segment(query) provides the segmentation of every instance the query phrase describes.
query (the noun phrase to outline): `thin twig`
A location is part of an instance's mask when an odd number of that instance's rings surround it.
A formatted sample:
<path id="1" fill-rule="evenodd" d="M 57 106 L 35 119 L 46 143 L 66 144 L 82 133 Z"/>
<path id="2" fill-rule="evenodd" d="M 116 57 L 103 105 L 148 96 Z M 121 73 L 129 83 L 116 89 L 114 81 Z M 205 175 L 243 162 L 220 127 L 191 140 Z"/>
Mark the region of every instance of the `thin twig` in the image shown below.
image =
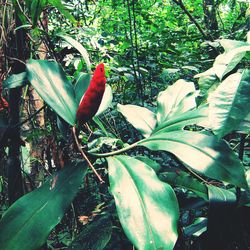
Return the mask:
<path id="1" fill-rule="evenodd" d="M 76 130 L 75 125 L 72 129 L 73 134 L 77 147 L 79 151 L 82 155 L 83 157 L 87 162 L 89 166 L 95 174 L 99 180 L 101 184 L 104 183 L 105 183 L 103 179 L 101 177 L 97 172 L 96 170 L 86 155 L 82 149 L 80 143 L 79 145 L 78 139 L 76 134 Z"/>

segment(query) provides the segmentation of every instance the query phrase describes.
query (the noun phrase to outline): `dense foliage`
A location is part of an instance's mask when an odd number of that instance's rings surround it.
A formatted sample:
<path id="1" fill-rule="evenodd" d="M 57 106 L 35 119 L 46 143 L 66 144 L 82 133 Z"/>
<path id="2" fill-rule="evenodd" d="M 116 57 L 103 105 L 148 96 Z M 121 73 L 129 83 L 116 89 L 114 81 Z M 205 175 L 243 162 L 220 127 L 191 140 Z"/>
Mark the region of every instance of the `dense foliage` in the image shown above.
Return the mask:
<path id="1" fill-rule="evenodd" d="M 18 1 L 1 1 L 1 19 L 0 80 L 0 243 L 1 249 L 121 249 L 224 249 L 246 249 L 250 247 L 249 208 L 250 203 L 249 186 L 250 75 L 249 64 L 250 39 L 249 26 L 249 1 L 180 0 L 152 1 L 119 0 L 115 1 L 88 1 L 32 0 Z"/>

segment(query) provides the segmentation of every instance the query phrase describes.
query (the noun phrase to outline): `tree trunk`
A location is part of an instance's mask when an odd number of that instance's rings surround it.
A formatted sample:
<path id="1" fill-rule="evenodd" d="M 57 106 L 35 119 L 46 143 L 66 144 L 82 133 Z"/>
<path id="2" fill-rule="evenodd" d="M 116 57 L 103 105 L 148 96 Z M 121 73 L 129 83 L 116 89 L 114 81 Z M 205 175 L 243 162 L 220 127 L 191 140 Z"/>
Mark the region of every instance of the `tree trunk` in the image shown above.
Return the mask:
<path id="1" fill-rule="evenodd" d="M 20 88 L 15 88 L 10 90 L 9 95 L 9 126 L 10 130 L 9 134 L 9 150 L 7 163 L 8 181 L 8 188 L 9 204 L 13 203 L 24 194 L 21 168 L 20 155 L 21 140 L 20 139 L 20 126 L 16 125 L 20 122 L 19 114 L 22 89 Z M 25 71 L 25 64 L 21 63 L 21 61 L 25 61 L 25 38 L 26 34 L 24 29 L 18 29 L 12 41 L 15 45 L 14 55 L 11 56 L 17 59 L 13 61 L 12 69 L 12 73 L 17 74 Z M 21 21 L 15 12 L 15 22 L 17 28 L 22 25 Z"/>

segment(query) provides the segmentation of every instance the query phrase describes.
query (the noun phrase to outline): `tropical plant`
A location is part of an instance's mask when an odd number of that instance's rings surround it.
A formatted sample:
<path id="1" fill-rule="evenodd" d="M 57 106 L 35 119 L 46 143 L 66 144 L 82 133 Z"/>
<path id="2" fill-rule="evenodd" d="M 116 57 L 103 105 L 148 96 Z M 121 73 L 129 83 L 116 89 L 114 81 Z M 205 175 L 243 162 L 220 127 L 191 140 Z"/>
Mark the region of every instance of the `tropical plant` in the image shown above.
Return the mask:
<path id="1" fill-rule="evenodd" d="M 237 199 L 236 189 L 248 192 L 248 186 L 244 167 L 229 145 L 222 137 L 236 129 L 248 134 L 249 128 L 247 121 L 249 114 L 249 70 L 240 67 L 239 72 L 231 73 L 241 61 L 250 47 L 247 42 L 243 43 L 232 40 L 220 40 L 226 52 L 216 58 L 213 67 L 206 72 L 198 75 L 203 100 L 209 93 L 208 104 L 203 104 L 197 107 L 196 102 L 199 92 L 195 88 L 194 83 L 183 80 L 179 80 L 157 95 L 157 106 L 150 109 L 134 105 L 117 105 L 117 109 L 142 135 L 144 139 L 114 151 L 104 153 L 96 152 L 87 154 L 96 159 L 105 158 L 107 162 L 110 187 L 110 191 L 114 197 L 118 215 L 123 228 L 130 241 L 139 249 L 173 249 L 178 235 L 179 206 L 173 187 L 178 186 L 192 191 L 199 197 L 207 201 L 213 197 L 212 193 L 222 193 L 216 199 L 222 202 L 237 202 L 241 205 L 249 205 L 249 199 L 242 204 L 242 199 Z M 35 249 L 41 247 L 45 242 L 50 231 L 60 220 L 67 207 L 75 195 L 83 177 L 86 173 L 85 162 L 80 162 L 73 166 L 68 166 L 49 180 L 40 188 L 22 197 L 11 206 L 4 215 L 0 225 L 0 241 L 3 249 Z M 78 84 L 74 87 L 65 74 L 61 67 L 55 62 L 32 60 L 27 64 L 26 76 L 28 80 L 24 82 L 23 73 L 16 77 L 12 76 L 4 82 L 4 87 L 12 88 L 17 86 L 17 81 L 12 79 L 19 78 L 19 86 L 29 82 L 52 109 L 71 126 L 76 126 L 76 111 L 79 101 L 75 99 L 76 94 L 75 89 L 79 89 Z M 135 156 L 130 152 L 140 146 L 155 151 L 162 150 L 172 153 L 182 162 L 186 169 L 179 170 L 175 168 L 170 172 L 146 156 Z M 103 108 L 104 111 L 110 104 L 112 97 L 111 92 L 103 99 L 106 103 Z M 110 138 L 97 139 L 105 144 Z M 212 180 L 219 181 L 217 186 L 212 185 Z M 89 64 L 88 57 L 82 58 Z"/>
<path id="2" fill-rule="evenodd" d="M 245 141 L 249 132 L 250 106 L 250 73 L 248 63 L 250 46 L 249 42 L 226 39 L 205 43 L 215 52 L 224 51 L 216 57 L 210 69 L 195 76 L 177 80 L 170 84 L 171 80 L 182 74 L 180 69 L 187 57 L 193 55 L 181 70 L 198 72 L 201 68 L 197 61 L 211 57 L 214 53 L 203 54 L 200 44 L 201 40 L 227 33 L 232 26 L 237 31 L 237 19 L 226 23 L 209 23 L 209 27 L 199 25 L 194 17 L 205 14 L 208 21 L 223 14 L 225 20 L 232 18 L 232 12 L 246 13 L 245 5 L 235 4 L 231 12 L 225 11 L 227 4 L 222 1 L 217 3 L 220 7 L 218 13 L 214 13 L 215 3 L 209 8 L 208 1 L 195 1 L 196 8 L 188 1 L 156 1 L 152 4 L 148 1 L 147 8 L 152 8 L 152 13 L 143 7 L 140 2 L 130 1 L 116 1 L 99 1 L 91 6 L 85 1 L 86 12 L 95 13 L 101 10 L 104 17 L 96 20 L 105 24 L 102 32 L 94 32 L 97 26 L 92 17 L 80 16 L 89 29 L 78 29 L 81 24 L 60 1 L 25 1 L 25 8 L 17 1 L 12 1 L 17 15 L 17 31 L 27 31 L 32 38 L 35 46 L 40 37 L 47 46 L 53 60 L 30 59 L 18 72 L 14 71 L 3 83 L 3 88 L 10 92 L 11 116 L 18 117 L 19 110 L 15 105 L 21 97 L 21 88 L 25 94 L 31 85 L 46 104 L 25 121 L 12 120 L 8 125 L 5 121 L 5 117 L 1 116 L 1 125 L 5 129 L 0 141 L 1 149 L 9 145 L 1 145 L 4 138 L 8 135 L 12 144 L 19 135 L 17 128 L 44 108 L 49 119 L 44 130 L 38 129 L 25 136 L 31 140 L 45 134 L 53 141 L 50 137 L 54 134 L 67 150 L 67 159 L 62 159 L 61 169 L 54 168 L 56 157 L 42 162 L 44 174 L 39 180 L 39 185 L 29 188 L 34 190 L 22 196 L 22 192 L 15 194 L 12 204 L 4 213 L 0 222 L 0 249 L 41 249 L 45 244 L 53 250 L 53 235 L 59 233 L 68 249 L 103 249 L 108 246 L 114 229 L 120 226 L 117 222 L 116 214 L 126 236 L 137 249 L 165 249 L 182 248 L 181 240 L 186 236 L 199 238 L 203 248 L 206 243 L 210 250 L 215 242 L 220 250 L 226 247 L 228 234 L 234 240 L 240 227 L 236 226 L 234 230 L 228 231 L 236 221 L 230 218 L 235 216 L 239 221 L 237 225 L 245 219 L 242 208 L 249 207 L 249 166 L 245 166 L 243 156 Z M 100 106 L 95 108 L 95 115 L 88 124 L 77 124 L 76 114 L 82 97 L 88 90 L 92 77 L 92 66 L 87 49 L 96 48 L 95 60 L 99 61 L 100 53 L 109 58 L 106 69 L 108 79 Z M 51 13 L 55 16 L 59 12 L 69 21 L 61 25 L 66 28 L 50 38 L 40 19 L 41 13 L 47 8 L 52 8 Z M 93 187 L 96 196 L 104 196 L 89 216 L 80 216 L 77 221 L 74 202 L 78 199 L 78 206 L 88 206 L 91 194 L 79 199 L 77 195 Z M 148 89 L 143 84 L 143 79 L 155 80 L 155 76 L 146 78 L 153 72 L 161 72 L 161 87 L 165 88 L 149 103 L 144 95 Z M 143 105 L 121 104 L 116 100 L 128 103 L 129 98 L 113 98 L 112 87 L 119 93 L 119 86 L 110 86 L 109 81 L 114 83 L 117 79 L 126 87 L 137 91 L 135 102 Z M 125 124 L 123 116 L 127 121 L 126 125 L 135 137 L 124 139 L 118 128 L 111 124 Z M 21 169 L 15 162 L 20 145 L 10 147 L 10 153 L 16 157 L 8 159 L 9 169 Z M 71 212 L 73 216 L 72 229 L 57 229 Z M 73 51 L 74 57 L 60 58 L 60 54 L 69 46 Z M 233 145 L 229 139 L 233 133 L 240 134 L 240 142 Z M 171 36 L 178 36 L 178 44 L 174 45 L 166 29 L 171 29 Z M 66 5 L 70 8 L 81 5 L 81 1 L 71 1 Z M 196 210 L 191 217 L 186 202 Z M 60 149 L 48 147 L 49 155 Z M 190 23 L 187 31 L 181 22 Z M 125 33 L 126 40 L 115 35 Z M 166 19 L 174 9 L 176 15 Z M 165 62 L 169 52 L 172 56 L 171 60 Z M 188 39 L 190 34 L 200 41 Z M 117 21 L 123 21 L 124 25 L 118 27 Z M 168 54 L 164 47 L 166 40 L 168 44 Z M 86 49 L 79 41 L 86 41 Z M 179 18 L 183 13 L 187 15 L 185 19 Z M 116 56 L 117 51 L 126 57 Z M 125 6 L 127 10 L 126 15 L 122 15 Z M 239 158 L 235 153 L 239 146 Z M 14 189 L 13 177 L 13 181 L 8 185 Z M 30 187 L 33 182 L 27 177 Z M 142 29 L 137 33 L 136 25 Z M 114 122 L 107 120 L 108 114 Z M 52 38 L 56 47 L 51 46 Z M 224 30 L 216 30 L 224 25 Z M 80 38 L 76 39 L 76 29 Z M 14 130 L 16 137 L 10 136 Z M 79 221 L 84 225 L 78 228 Z M 71 29 L 75 35 L 70 37 Z M 132 66 L 127 65 L 130 58 Z M 125 23 L 129 23 L 129 32 Z M 113 15 L 116 10 L 120 15 Z M 171 164 L 164 162 L 171 159 Z M 19 171 L 18 180 L 22 177 Z M 112 22 L 106 21 L 114 17 Z M 140 51 L 137 43 L 141 43 Z M 88 173 L 88 165 L 92 171 Z M 212 27 L 211 34 L 207 31 Z M 181 60 L 175 63 L 177 57 Z"/>

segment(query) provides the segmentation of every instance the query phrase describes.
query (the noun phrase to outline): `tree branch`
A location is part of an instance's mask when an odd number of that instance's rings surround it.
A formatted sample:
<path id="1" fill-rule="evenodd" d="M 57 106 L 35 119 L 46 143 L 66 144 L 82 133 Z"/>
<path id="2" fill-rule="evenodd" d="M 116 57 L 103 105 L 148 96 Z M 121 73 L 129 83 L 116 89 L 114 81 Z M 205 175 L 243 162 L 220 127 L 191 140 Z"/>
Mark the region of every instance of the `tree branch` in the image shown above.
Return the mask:
<path id="1" fill-rule="evenodd" d="M 172 0 L 173 2 L 179 6 L 180 6 L 180 7 L 188 17 L 192 23 L 194 23 L 197 28 L 204 38 L 204 39 L 208 39 L 213 41 L 213 39 L 210 35 L 205 33 L 205 31 L 204 31 L 196 20 L 186 8 L 182 1 L 183 0 Z"/>

